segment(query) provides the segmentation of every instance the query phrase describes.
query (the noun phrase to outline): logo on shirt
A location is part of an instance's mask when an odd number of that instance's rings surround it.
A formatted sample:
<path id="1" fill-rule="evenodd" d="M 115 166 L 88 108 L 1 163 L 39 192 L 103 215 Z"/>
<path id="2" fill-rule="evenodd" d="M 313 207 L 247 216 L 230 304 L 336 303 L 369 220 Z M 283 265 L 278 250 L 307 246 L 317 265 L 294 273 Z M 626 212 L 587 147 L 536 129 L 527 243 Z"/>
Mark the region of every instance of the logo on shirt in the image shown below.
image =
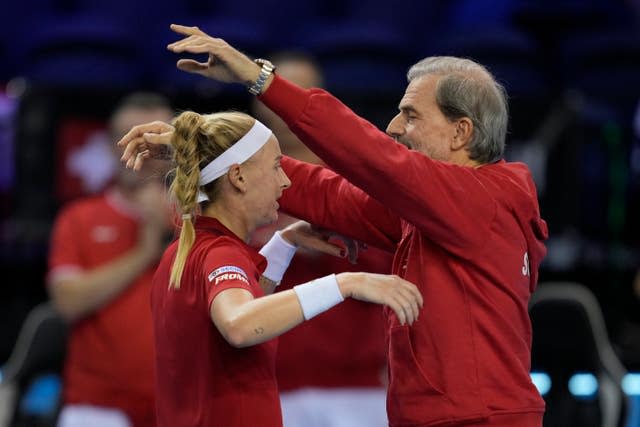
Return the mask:
<path id="1" fill-rule="evenodd" d="M 115 241 L 118 237 L 118 230 L 115 226 L 107 225 L 98 225 L 91 230 L 91 236 L 93 240 L 97 243 L 110 243 Z"/>
<path id="2" fill-rule="evenodd" d="M 523 258 L 523 263 L 521 271 L 523 276 L 530 276 L 530 266 L 528 252 L 525 252 Z"/>
<path id="3" fill-rule="evenodd" d="M 241 268 L 234 266 L 223 266 L 215 270 L 208 275 L 208 280 L 216 285 L 223 281 L 230 280 L 238 280 L 249 284 L 248 278 L 246 273 Z"/>

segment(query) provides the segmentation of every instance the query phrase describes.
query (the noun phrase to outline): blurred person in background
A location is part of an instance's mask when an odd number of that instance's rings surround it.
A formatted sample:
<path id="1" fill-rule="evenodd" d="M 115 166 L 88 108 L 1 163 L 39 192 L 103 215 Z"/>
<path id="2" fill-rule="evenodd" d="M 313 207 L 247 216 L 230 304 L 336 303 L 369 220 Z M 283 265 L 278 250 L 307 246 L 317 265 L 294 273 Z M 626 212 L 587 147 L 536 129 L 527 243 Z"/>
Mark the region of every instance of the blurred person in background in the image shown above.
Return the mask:
<path id="1" fill-rule="evenodd" d="M 333 309 L 320 315 L 312 322 L 307 322 L 281 336 L 276 359 L 276 370 L 285 427 L 371 427 L 387 425 L 385 405 L 386 355 L 382 309 L 378 306 L 351 299 Z M 353 263 L 346 259 L 300 249 L 292 260 L 279 288 L 288 289 L 296 284 L 306 282 L 314 278 L 344 271 L 366 271 L 376 273 L 390 273 L 392 254 L 374 248 L 359 251 Z M 270 56 L 280 75 L 305 88 L 322 87 L 323 79 L 321 69 L 312 57 L 302 52 L 282 51 Z M 254 115 L 272 130 L 277 137 L 284 155 L 313 164 L 323 165 L 322 161 L 306 147 L 278 116 L 254 98 L 251 105 Z M 298 220 L 281 212 L 276 222 L 256 230 L 251 245 L 261 248 L 272 236 L 274 232 Z"/>
<path id="2" fill-rule="evenodd" d="M 166 170 L 166 162 L 150 161 L 138 175 L 123 167 L 118 168 L 113 181 L 102 194 L 74 200 L 62 208 L 55 221 L 49 255 L 48 290 L 55 307 L 71 324 L 63 377 L 63 404 L 58 427 L 150 427 L 155 425 L 154 386 L 154 358 L 150 303 L 151 280 L 162 252 L 172 235 L 169 206 L 163 181 Z M 110 116 L 108 130 L 112 140 L 117 141 L 134 125 L 154 120 L 169 121 L 173 115 L 168 100 L 159 94 L 138 92 L 123 98 Z M 115 147 L 112 154 L 117 160 L 122 153 Z"/>

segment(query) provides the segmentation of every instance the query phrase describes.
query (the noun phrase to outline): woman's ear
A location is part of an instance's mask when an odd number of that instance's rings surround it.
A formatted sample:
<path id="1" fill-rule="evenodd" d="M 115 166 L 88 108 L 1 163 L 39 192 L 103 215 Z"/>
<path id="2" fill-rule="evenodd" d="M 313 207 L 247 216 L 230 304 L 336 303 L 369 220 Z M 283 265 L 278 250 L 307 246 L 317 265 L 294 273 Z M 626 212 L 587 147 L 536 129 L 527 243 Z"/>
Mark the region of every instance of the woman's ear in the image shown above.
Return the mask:
<path id="1" fill-rule="evenodd" d="M 456 151 L 466 147 L 471 142 L 474 130 L 474 126 L 472 120 L 467 117 L 463 117 L 458 119 L 456 123 L 456 133 L 451 147 L 453 151 Z"/>
<path id="2" fill-rule="evenodd" d="M 233 164 L 230 168 L 227 174 L 227 178 L 232 186 L 234 188 L 240 192 L 244 194 L 247 190 L 247 182 L 245 176 L 244 178 L 242 167 L 238 164 Z"/>

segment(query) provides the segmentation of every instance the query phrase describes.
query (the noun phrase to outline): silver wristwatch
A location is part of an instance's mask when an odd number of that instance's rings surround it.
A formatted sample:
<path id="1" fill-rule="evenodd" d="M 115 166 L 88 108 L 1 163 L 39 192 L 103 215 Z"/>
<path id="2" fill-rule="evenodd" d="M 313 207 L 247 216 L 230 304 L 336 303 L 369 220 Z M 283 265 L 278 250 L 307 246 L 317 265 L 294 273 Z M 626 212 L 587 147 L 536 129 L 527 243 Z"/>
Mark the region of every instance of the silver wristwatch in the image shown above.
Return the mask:
<path id="1" fill-rule="evenodd" d="M 265 83 L 270 75 L 274 72 L 276 67 L 269 61 L 265 59 L 255 59 L 254 62 L 262 66 L 259 75 L 257 79 L 248 89 L 249 92 L 254 95 L 258 95 L 261 93 Z"/>

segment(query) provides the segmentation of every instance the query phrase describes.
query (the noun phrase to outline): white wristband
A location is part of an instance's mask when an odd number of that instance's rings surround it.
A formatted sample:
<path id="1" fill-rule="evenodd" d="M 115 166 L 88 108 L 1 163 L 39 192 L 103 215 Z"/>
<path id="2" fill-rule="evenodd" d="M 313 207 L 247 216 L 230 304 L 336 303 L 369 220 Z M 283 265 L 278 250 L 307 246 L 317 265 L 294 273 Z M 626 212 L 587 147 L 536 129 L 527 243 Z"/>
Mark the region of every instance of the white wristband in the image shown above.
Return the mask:
<path id="1" fill-rule="evenodd" d="M 335 274 L 332 274 L 297 286 L 293 288 L 300 302 L 305 320 L 308 320 L 345 300 L 340 291 Z"/>
<path id="2" fill-rule="evenodd" d="M 261 254 L 267 259 L 267 266 L 263 274 L 266 278 L 279 284 L 283 277 L 296 251 L 297 246 L 290 244 L 282 238 L 278 230 L 269 241 L 263 246 L 259 252 Z"/>

